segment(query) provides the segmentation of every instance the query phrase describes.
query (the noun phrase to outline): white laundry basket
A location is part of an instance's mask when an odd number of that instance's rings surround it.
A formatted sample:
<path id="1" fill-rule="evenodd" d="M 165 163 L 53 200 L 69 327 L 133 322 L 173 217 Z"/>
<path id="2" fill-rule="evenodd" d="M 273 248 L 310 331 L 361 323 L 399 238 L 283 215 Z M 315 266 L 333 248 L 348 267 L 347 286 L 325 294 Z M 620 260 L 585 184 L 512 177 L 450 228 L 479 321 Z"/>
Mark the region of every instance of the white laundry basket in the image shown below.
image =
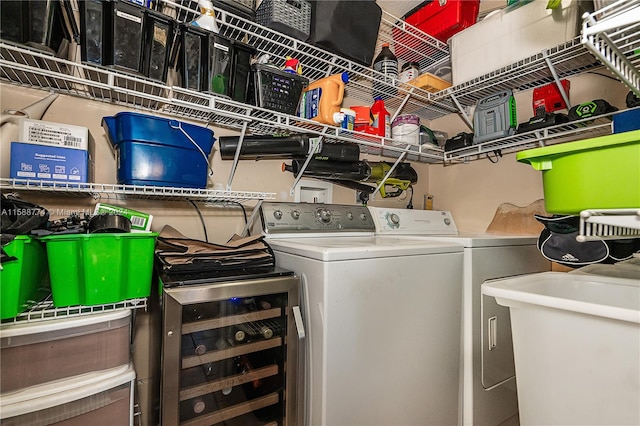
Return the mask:
<path id="1" fill-rule="evenodd" d="M 547 272 L 485 282 L 482 287 L 483 294 L 495 297 L 499 304 L 510 308 L 521 425 L 640 425 L 640 280 L 585 274 Z"/>

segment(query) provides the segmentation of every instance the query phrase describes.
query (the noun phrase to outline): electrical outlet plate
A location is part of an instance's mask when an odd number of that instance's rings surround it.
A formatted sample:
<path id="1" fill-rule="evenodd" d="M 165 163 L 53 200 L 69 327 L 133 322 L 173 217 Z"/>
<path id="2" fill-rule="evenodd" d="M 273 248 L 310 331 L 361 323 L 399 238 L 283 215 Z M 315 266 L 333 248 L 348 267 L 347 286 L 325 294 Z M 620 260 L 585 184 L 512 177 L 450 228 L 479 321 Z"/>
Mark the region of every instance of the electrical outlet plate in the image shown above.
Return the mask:
<path id="1" fill-rule="evenodd" d="M 333 186 L 331 183 L 313 180 L 301 179 L 296 186 L 294 192 L 294 201 L 297 202 L 317 203 L 332 204 L 332 199 Z"/>

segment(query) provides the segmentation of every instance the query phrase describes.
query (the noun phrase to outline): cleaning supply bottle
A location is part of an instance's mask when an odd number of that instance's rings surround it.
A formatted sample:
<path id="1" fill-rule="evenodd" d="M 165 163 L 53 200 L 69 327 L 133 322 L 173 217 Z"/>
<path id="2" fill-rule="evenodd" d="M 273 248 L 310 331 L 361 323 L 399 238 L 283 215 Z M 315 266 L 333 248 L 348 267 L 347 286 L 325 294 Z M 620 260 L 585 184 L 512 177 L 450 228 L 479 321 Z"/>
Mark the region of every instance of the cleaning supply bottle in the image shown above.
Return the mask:
<path id="1" fill-rule="evenodd" d="M 320 123 L 334 126 L 341 123 L 343 117 L 340 113 L 340 108 L 343 100 L 345 84 L 350 80 L 347 72 L 342 73 L 331 75 L 315 81 L 310 84 L 303 93 L 302 101 L 300 111 L 300 116 L 304 118 L 311 119 Z"/>
<path id="2" fill-rule="evenodd" d="M 385 75 L 381 78 L 376 75 L 373 81 L 373 98 L 380 97 L 387 99 L 397 94 L 397 89 L 395 85 L 398 78 L 398 59 L 391 50 L 388 43 L 383 43 L 381 50 L 374 60 L 372 69 Z"/>
<path id="3" fill-rule="evenodd" d="M 372 127 L 376 129 L 375 134 L 387 138 L 391 138 L 391 128 L 390 115 L 385 107 L 384 100 L 380 97 L 374 98 L 374 102 L 371 108 L 371 114 L 373 118 L 373 122 Z"/>
<path id="4" fill-rule="evenodd" d="M 191 25 L 200 27 L 218 34 L 219 29 L 215 19 L 214 7 L 211 0 L 198 0 L 198 5 L 202 14 L 199 17 L 191 22 Z"/>

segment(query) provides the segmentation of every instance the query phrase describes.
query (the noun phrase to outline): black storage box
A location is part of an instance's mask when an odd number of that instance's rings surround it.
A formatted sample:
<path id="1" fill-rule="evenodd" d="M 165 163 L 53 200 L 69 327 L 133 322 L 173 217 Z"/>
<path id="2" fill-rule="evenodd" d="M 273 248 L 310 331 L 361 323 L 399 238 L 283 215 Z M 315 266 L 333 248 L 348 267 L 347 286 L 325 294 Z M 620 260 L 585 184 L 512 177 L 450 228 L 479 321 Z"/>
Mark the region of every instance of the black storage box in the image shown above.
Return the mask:
<path id="1" fill-rule="evenodd" d="M 251 76 L 251 58 L 257 54 L 257 50 L 252 46 L 235 40 L 233 42 L 233 47 L 231 89 L 231 98 L 234 100 L 245 103 L 249 102 L 248 95 Z"/>
<path id="2" fill-rule="evenodd" d="M 104 53 L 104 19 L 105 13 L 104 6 L 104 2 L 97 0 L 83 0 L 79 2 L 80 13 L 81 45 L 81 61 L 99 65 L 103 65 Z"/>
<path id="3" fill-rule="evenodd" d="M 186 24 L 182 24 L 180 30 L 180 45 L 178 67 L 180 74 L 182 87 L 197 91 L 204 91 L 207 86 L 205 83 L 205 75 L 207 74 L 209 31 L 193 26 Z"/>
<path id="4" fill-rule="evenodd" d="M 230 13 L 250 21 L 255 21 L 255 0 L 213 0 L 214 7 L 224 10 Z"/>
<path id="5" fill-rule="evenodd" d="M 57 52 L 64 38 L 70 36 L 65 30 L 60 3 L 56 0 L 31 0 L 27 1 L 3 0 L 0 7 L 0 38 L 7 41 L 23 44 L 52 54 Z"/>
<path id="6" fill-rule="evenodd" d="M 310 28 L 312 17 L 312 5 L 306 0 L 262 0 L 256 10 L 256 22 L 281 33 L 289 35 L 303 41 L 309 37 Z"/>
<path id="7" fill-rule="evenodd" d="M 103 2 L 105 10 L 103 24 L 104 34 L 103 38 L 104 46 L 103 64 L 130 72 L 137 73 L 141 72 L 142 58 L 142 48 L 145 8 L 123 0 Z"/>
<path id="8" fill-rule="evenodd" d="M 312 14 L 309 42 L 343 57 L 366 66 L 372 66 L 382 13 L 381 9 L 374 0 L 311 0 Z"/>
<path id="9" fill-rule="evenodd" d="M 79 2 L 80 13 L 81 55 L 81 61 L 100 65 L 109 66 L 135 74 L 142 73 L 142 63 L 145 13 L 148 9 L 124 0 L 103 1 L 93 0 L 84 0 Z"/>
<path id="10" fill-rule="evenodd" d="M 177 68 L 179 72 L 182 86 L 192 90 L 225 96 L 244 103 L 248 100 L 247 96 L 251 70 L 250 61 L 256 50 L 251 46 L 241 42 L 233 41 L 212 32 L 186 24 L 180 27 L 180 50 Z"/>
<path id="11" fill-rule="evenodd" d="M 161 82 L 166 82 L 167 73 L 169 65 L 169 56 L 174 37 L 174 31 L 176 23 L 173 19 L 163 14 L 150 10 L 146 10 L 144 33 L 142 63 L 142 71 L 145 76 Z"/>
<path id="12" fill-rule="evenodd" d="M 254 105 L 275 111 L 291 115 L 295 115 L 304 89 L 308 84 L 308 79 L 299 75 L 281 70 L 273 66 L 261 64 L 253 64 L 252 69 L 253 78 L 251 80 L 249 100 L 252 100 Z"/>
<path id="13" fill-rule="evenodd" d="M 231 86 L 233 46 L 230 40 L 226 38 L 210 32 L 208 46 L 208 68 L 204 74 L 205 80 L 203 83 L 203 88 L 205 92 L 231 97 Z"/>

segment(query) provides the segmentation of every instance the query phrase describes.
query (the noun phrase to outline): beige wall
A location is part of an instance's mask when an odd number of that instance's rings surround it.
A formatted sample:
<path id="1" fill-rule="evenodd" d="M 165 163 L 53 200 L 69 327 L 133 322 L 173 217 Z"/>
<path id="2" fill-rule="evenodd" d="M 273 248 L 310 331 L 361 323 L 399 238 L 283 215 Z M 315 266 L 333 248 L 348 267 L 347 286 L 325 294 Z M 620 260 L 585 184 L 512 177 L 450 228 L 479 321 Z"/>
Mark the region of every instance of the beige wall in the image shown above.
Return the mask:
<path id="1" fill-rule="evenodd" d="M 470 232 L 483 232 L 489 224 L 497 207 L 504 202 L 525 206 L 543 196 L 540 174 L 529 166 L 515 162 L 515 155 L 506 152 L 496 165 L 485 158 L 465 164 L 430 165 L 412 162 L 419 175 L 419 181 L 414 190 L 414 208 L 422 208 L 424 195 L 434 195 L 434 209 L 451 210 L 461 231 Z M 101 183 L 116 183 L 116 168 L 115 159 L 100 123 L 103 116 L 133 109 L 61 95 L 46 112 L 43 120 L 86 126 L 95 140 L 96 158 L 95 181 Z M 53 197 L 40 202 L 52 211 L 64 213 L 71 208 L 91 210 L 96 201 L 124 204 L 154 214 L 154 230 L 159 231 L 164 224 L 170 224 L 192 238 L 205 238 L 198 215 L 193 206 L 186 202 L 162 202 L 155 200 L 127 200 L 103 199 L 99 200 Z M 278 201 L 293 201 L 290 191 L 294 180 L 292 174 L 281 172 L 281 160 L 257 161 L 242 160 L 239 164 L 232 186 L 233 190 L 274 192 Z M 603 98 L 624 109 L 624 98 L 627 92 L 623 85 L 603 76 L 584 74 L 572 79 L 571 100 L 574 104 L 597 98 Z M 211 208 L 199 204 L 205 218 L 210 241 L 225 241 L 234 233 L 240 232 L 244 226 L 241 210 L 237 208 Z M 47 95 L 44 91 L 2 84 L 0 88 L 1 109 L 19 109 Z M 214 172 L 209 188 L 218 183 L 226 186 L 232 162 L 221 160 L 215 146 L 211 159 Z M 446 116 L 427 124 L 433 129 L 446 131 L 450 136 L 462 131 L 469 131 L 459 116 Z M 519 121 L 523 121 L 533 115 L 531 104 L 531 90 L 518 93 L 516 97 Z M 333 203 L 356 204 L 354 191 L 333 186 Z M 370 205 L 406 207 L 410 193 L 406 192 L 400 198 L 382 199 L 378 196 L 370 201 Z M 233 134 L 233 131 L 215 128 L 215 136 Z M 386 160 L 377 156 L 364 154 L 363 158 L 372 161 Z M 2 178 L 8 176 L 8 170 L 0 170 Z M 245 205 L 249 210 L 254 204 L 250 202 Z"/>
<path id="2" fill-rule="evenodd" d="M 451 165 L 429 165 L 429 189 L 434 197 L 434 209 L 451 210 L 460 230 L 468 232 L 482 232 L 486 230 L 498 206 L 503 203 L 510 203 L 523 207 L 543 197 L 541 174 L 529 166 L 517 162 L 514 154 L 503 152 L 503 156 L 495 165 L 485 158 L 465 164 L 459 163 Z M 611 79 L 611 74 L 605 70 L 596 70 L 601 75 L 588 73 L 570 79 L 570 101 L 573 105 L 600 98 L 605 99 L 618 108 L 625 109 L 625 97 L 628 92 L 624 85 Z M 470 131 L 459 116 L 448 116 L 431 122 L 431 128 L 446 131 L 451 136 L 463 131 Z M 518 122 L 523 122 L 533 116 L 532 99 L 532 89 L 516 93 L 516 101 Z"/>

